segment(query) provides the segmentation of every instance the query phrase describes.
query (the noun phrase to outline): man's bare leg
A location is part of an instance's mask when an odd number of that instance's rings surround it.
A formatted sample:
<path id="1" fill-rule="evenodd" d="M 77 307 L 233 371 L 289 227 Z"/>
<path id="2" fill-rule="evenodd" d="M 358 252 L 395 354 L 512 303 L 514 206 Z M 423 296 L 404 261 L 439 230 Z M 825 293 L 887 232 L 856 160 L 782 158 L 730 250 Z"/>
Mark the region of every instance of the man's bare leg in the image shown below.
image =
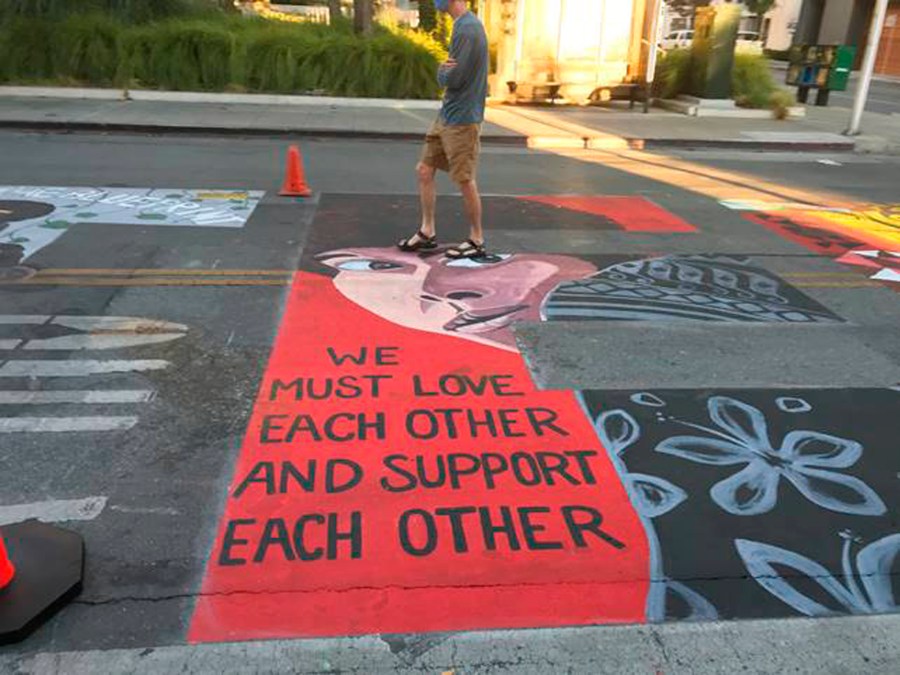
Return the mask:
<path id="1" fill-rule="evenodd" d="M 420 162 L 416 167 L 419 187 L 422 217 L 421 226 L 421 230 L 427 237 L 433 237 L 436 233 L 435 215 L 436 203 L 436 183 L 435 179 L 436 169 L 426 164 Z"/>
<path id="2" fill-rule="evenodd" d="M 470 223 L 470 239 L 476 243 L 481 244 L 484 242 L 484 237 L 482 223 L 482 204 L 476 181 L 470 180 L 459 184 L 463 199 L 465 211 Z"/>

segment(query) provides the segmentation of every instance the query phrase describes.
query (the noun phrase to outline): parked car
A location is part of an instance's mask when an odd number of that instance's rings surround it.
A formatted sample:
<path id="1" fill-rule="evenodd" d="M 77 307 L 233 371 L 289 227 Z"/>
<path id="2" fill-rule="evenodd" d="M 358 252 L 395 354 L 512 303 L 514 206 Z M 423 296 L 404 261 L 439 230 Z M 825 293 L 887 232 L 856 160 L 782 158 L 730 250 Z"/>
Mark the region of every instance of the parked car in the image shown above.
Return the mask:
<path id="1" fill-rule="evenodd" d="M 689 29 L 671 31 L 661 42 L 660 45 L 662 49 L 667 50 L 679 48 L 689 47 L 693 39 L 694 31 Z"/>
<path id="2" fill-rule="evenodd" d="M 690 47 L 692 41 L 694 36 L 694 30 L 690 29 L 683 29 L 671 32 L 659 43 L 662 49 L 667 50 Z M 737 33 L 736 50 L 746 52 L 761 53 L 763 49 L 763 44 L 758 33 L 750 31 L 741 31 Z"/>
<path id="3" fill-rule="evenodd" d="M 745 52 L 760 53 L 763 51 L 763 43 L 758 33 L 750 31 L 739 31 L 737 37 L 736 46 L 736 50 Z"/>

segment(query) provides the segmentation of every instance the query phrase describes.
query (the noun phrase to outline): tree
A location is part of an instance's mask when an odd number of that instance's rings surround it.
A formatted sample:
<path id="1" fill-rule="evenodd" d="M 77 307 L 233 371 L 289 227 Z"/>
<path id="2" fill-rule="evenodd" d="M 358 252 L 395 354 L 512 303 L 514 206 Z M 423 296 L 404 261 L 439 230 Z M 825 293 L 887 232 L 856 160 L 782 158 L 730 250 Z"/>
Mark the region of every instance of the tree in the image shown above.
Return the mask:
<path id="1" fill-rule="evenodd" d="M 709 0 L 664 0 L 671 10 L 681 16 L 693 16 L 695 12 L 696 8 L 709 5 Z"/>
<path id="2" fill-rule="evenodd" d="M 354 0 L 354 30 L 357 34 L 368 35 L 372 32 L 373 4 L 372 0 Z"/>
<path id="3" fill-rule="evenodd" d="M 745 0 L 745 3 L 751 13 L 753 13 L 756 17 L 756 31 L 761 35 L 763 17 L 775 4 L 775 0 Z"/>
<path id="4" fill-rule="evenodd" d="M 418 4 L 419 10 L 419 28 L 424 31 L 429 33 L 433 33 L 437 27 L 437 12 L 434 4 L 434 0 L 419 0 Z"/>
<path id="5" fill-rule="evenodd" d="M 341 0 L 328 0 L 328 2 L 330 21 L 333 22 L 336 18 L 340 18 L 342 15 L 341 4 Z"/>

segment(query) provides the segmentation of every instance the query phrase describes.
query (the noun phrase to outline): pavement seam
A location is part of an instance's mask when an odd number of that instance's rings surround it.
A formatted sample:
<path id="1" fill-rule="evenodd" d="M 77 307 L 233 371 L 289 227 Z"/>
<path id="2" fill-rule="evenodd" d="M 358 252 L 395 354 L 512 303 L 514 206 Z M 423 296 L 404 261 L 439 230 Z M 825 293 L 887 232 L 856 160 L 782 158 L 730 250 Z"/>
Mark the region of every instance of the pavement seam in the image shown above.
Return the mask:
<path id="1" fill-rule="evenodd" d="M 125 596 L 97 599 L 77 598 L 73 603 L 91 606 L 98 606 L 131 602 L 165 602 L 174 600 L 211 597 L 280 595 L 301 595 L 313 593 L 322 593 L 343 594 L 361 591 L 383 591 L 387 590 L 412 591 L 427 589 L 465 590 L 474 589 L 520 587 L 540 587 L 597 586 L 661 582 L 668 581 L 669 577 L 654 580 L 647 578 L 610 581 L 556 582 L 531 583 L 446 585 L 436 584 L 417 586 L 386 585 L 380 586 L 357 586 L 349 588 L 324 588 L 277 590 L 242 589 L 226 591 L 187 593 L 179 593 L 155 596 Z M 833 578 L 833 575 L 784 574 L 784 575 L 684 577 L 679 577 L 677 581 L 685 583 L 705 582 L 756 581 L 763 579 L 801 578 L 812 580 Z M 856 578 L 877 578 L 900 579 L 900 572 L 887 574 L 855 574 Z"/>

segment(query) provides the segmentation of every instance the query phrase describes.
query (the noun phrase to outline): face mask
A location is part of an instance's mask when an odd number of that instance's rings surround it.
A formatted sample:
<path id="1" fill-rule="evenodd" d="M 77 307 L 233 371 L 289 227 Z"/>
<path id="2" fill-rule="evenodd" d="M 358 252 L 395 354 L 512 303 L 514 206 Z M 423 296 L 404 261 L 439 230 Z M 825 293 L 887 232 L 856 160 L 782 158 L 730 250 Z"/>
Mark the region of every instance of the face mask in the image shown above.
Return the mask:
<path id="1" fill-rule="evenodd" d="M 435 0 L 435 6 L 438 11 L 444 12 L 448 12 L 449 8 L 449 4 L 450 0 Z"/>

